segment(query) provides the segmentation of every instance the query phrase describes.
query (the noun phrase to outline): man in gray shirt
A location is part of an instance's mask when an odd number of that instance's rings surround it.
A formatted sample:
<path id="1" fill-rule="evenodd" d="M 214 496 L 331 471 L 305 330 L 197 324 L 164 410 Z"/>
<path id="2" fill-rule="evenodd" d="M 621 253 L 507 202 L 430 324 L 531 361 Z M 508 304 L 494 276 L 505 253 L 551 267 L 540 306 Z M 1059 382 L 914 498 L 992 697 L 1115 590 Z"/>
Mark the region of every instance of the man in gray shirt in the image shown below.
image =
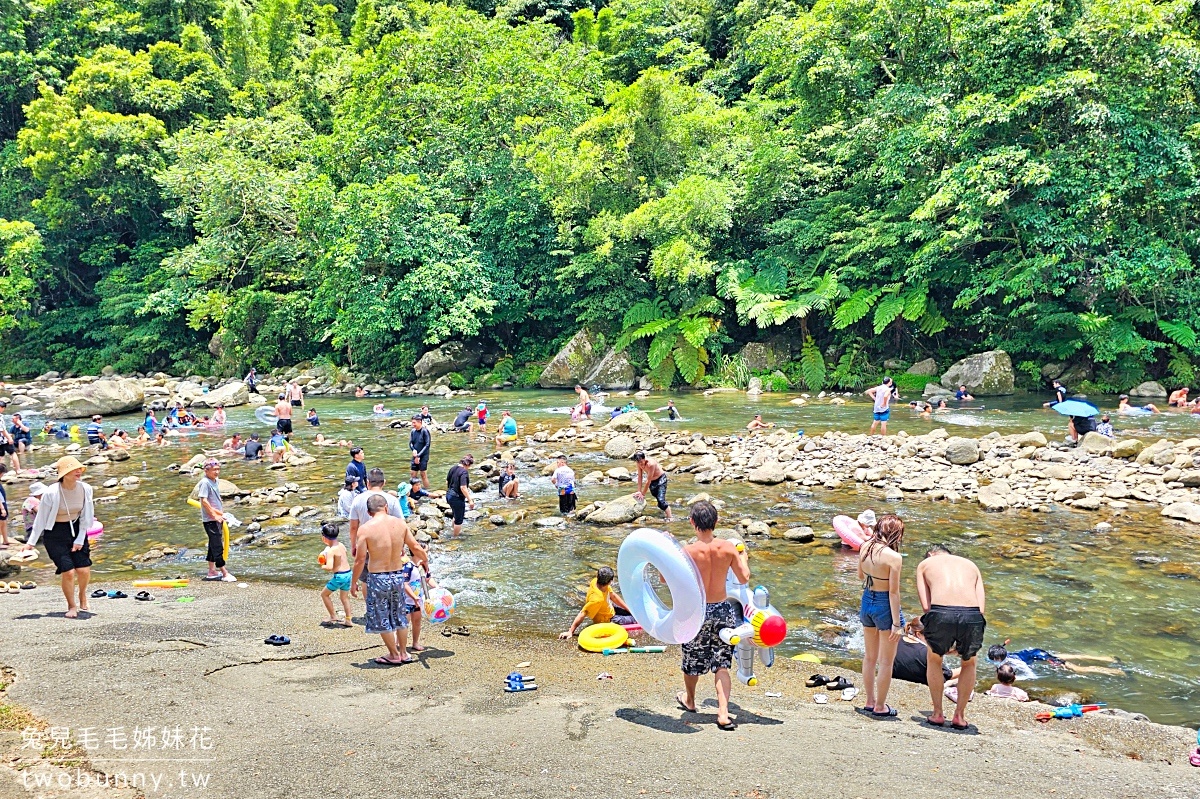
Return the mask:
<path id="1" fill-rule="evenodd" d="M 372 468 L 367 474 L 367 490 L 357 495 L 351 505 L 349 514 L 350 524 L 349 530 L 352 556 L 357 553 L 357 536 L 359 527 L 371 518 L 367 508 L 367 502 L 371 496 L 381 496 L 387 501 L 387 514 L 396 518 L 404 519 L 398 498 L 384 491 L 385 477 L 383 470 L 379 468 Z"/>

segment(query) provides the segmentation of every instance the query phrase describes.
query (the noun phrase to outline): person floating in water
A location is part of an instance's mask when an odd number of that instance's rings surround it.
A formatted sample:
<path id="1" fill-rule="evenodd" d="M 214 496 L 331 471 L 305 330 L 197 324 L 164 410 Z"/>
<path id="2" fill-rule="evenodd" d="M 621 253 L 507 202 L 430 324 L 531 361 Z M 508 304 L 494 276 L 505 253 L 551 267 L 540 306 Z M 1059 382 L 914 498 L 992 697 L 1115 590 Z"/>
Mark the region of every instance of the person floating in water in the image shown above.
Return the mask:
<path id="1" fill-rule="evenodd" d="M 1018 678 L 1025 680 L 1037 679 L 1037 674 L 1032 667 L 1034 663 L 1043 662 L 1053 668 L 1062 668 L 1075 673 L 1086 674 L 1098 674 L 1110 676 L 1125 676 L 1125 672 L 1113 666 L 1120 663 L 1113 657 L 1076 654 L 1064 655 L 1057 655 L 1041 648 L 1028 648 L 1009 653 L 1006 647 L 1006 643 L 991 646 L 988 651 L 988 659 L 995 665 L 1008 665 L 1013 668 Z M 1103 666 L 1097 665 L 1081 665 L 1079 661 L 1108 664 Z"/>
<path id="2" fill-rule="evenodd" d="M 1129 401 L 1129 396 L 1123 393 L 1119 398 L 1118 413 L 1128 415 L 1135 415 L 1156 414 L 1161 412 L 1154 404 L 1150 403 L 1140 406 L 1132 406 Z"/>

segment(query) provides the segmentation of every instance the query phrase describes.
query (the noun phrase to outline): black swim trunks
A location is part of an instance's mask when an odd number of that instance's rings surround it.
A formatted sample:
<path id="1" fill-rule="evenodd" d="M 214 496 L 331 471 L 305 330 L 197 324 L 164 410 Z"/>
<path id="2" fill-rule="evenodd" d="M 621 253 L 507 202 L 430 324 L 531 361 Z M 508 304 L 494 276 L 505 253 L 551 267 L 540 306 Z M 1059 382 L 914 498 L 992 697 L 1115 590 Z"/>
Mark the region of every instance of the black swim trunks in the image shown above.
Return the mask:
<path id="1" fill-rule="evenodd" d="M 648 493 L 655 498 L 658 508 L 664 511 L 669 508 L 669 504 L 666 498 L 667 481 L 667 476 L 665 473 L 649 483 L 648 488 Z"/>
<path id="2" fill-rule="evenodd" d="M 977 607 L 932 605 L 929 611 L 922 616 L 926 640 L 931 650 L 940 656 L 945 656 L 952 648 L 962 660 L 969 660 L 975 656 L 982 646 L 986 624 L 985 617 Z"/>
<path id="3" fill-rule="evenodd" d="M 734 647 L 721 640 L 719 633 L 722 629 L 736 627 L 741 623 L 736 610 L 728 602 L 706 603 L 705 619 L 697 636 L 690 642 L 682 645 L 682 670 L 685 675 L 696 676 L 731 668 L 734 651 Z"/>
<path id="4" fill-rule="evenodd" d="M 286 435 L 293 432 L 292 420 L 290 419 L 278 418 L 276 424 L 278 430 Z"/>

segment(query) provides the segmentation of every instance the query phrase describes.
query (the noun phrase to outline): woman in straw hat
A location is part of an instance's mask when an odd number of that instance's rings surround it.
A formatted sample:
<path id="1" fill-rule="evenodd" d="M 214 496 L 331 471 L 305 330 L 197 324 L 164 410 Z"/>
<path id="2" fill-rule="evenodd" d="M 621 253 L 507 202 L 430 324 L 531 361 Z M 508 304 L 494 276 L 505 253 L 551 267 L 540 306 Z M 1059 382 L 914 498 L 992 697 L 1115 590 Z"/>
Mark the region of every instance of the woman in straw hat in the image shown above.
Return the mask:
<path id="1" fill-rule="evenodd" d="M 91 562 L 87 531 L 94 521 L 93 489 L 81 480 L 85 468 L 74 456 L 66 456 L 56 462 L 57 477 L 43 492 L 25 550 L 31 550 L 40 538 L 44 536 L 44 545 L 48 556 L 56 565 L 56 573 L 61 575 L 61 586 L 68 605 L 66 618 L 76 618 L 80 610 L 88 611 L 88 590 Z"/>

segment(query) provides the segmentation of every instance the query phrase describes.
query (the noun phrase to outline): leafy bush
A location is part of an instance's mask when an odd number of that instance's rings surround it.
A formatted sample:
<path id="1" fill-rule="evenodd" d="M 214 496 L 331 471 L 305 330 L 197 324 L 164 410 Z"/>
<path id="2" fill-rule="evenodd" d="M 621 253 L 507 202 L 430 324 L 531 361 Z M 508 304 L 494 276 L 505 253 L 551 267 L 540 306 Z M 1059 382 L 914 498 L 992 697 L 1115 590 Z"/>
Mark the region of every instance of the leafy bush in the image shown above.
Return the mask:
<path id="1" fill-rule="evenodd" d="M 466 378 L 463 374 L 456 372 L 452 372 L 447 375 L 449 387 L 455 391 L 464 389 L 468 386 L 468 382 Z"/>
<path id="2" fill-rule="evenodd" d="M 544 364 L 528 364 L 513 375 L 512 379 L 515 386 L 519 388 L 530 388 L 537 387 L 538 381 L 544 368 Z"/>
<path id="3" fill-rule="evenodd" d="M 938 382 L 929 376 L 904 374 L 899 374 L 893 376 L 897 389 L 901 395 L 912 394 L 921 394 L 927 382 Z"/>

